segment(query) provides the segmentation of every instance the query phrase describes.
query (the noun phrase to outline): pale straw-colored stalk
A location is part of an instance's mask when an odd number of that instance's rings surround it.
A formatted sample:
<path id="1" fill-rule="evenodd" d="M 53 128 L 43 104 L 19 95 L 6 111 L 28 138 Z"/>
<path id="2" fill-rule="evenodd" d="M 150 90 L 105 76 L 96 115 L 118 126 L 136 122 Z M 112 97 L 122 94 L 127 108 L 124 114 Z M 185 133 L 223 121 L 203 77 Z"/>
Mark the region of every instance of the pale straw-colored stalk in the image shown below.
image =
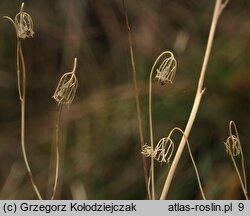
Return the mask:
<path id="1" fill-rule="evenodd" d="M 206 50 L 204 59 L 201 71 L 197 90 L 192 110 L 188 121 L 184 132 L 185 136 L 182 137 L 181 141 L 170 169 L 165 182 L 160 198 L 162 200 L 166 199 L 167 196 L 171 185 L 172 180 L 181 156 L 192 127 L 199 107 L 202 96 L 205 90 L 203 86 L 206 71 L 209 58 L 213 42 L 215 31 L 217 24 L 219 18 L 223 10 L 227 4 L 228 0 L 225 1 L 221 0 L 216 0 L 210 31 Z"/>
<path id="2" fill-rule="evenodd" d="M 75 57 L 72 71 L 64 74 L 61 78 L 54 93 L 52 97 L 57 101 L 58 105 L 58 114 L 56 122 L 56 138 L 55 142 L 56 148 L 56 156 L 55 175 L 54 182 L 52 190 L 51 199 L 55 198 L 59 175 L 60 157 L 60 139 L 59 141 L 60 133 L 60 127 L 62 111 L 64 105 L 68 105 L 69 106 L 72 102 L 75 96 L 76 90 L 78 86 L 78 81 L 75 74 L 76 70 L 77 60 Z"/>
<path id="3" fill-rule="evenodd" d="M 164 65 L 164 67 L 160 67 L 163 65 L 161 64 L 159 69 L 157 69 L 157 75 L 159 75 L 159 71 L 161 68 L 161 72 L 165 72 L 167 69 L 167 74 L 169 74 L 172 76 L 164 76 L 162 80 L 157 77 L 156 78 L 161 82 L 164 84 L 168 81 L 168 82 L 172 83 L 173 81 L 177 63 L 171 51 L 166 51 L 162 53 L 161 53 L 155 61 L 152 67 L 150 72 L 149 83 L 149 105 L 148 103 L 149 111 L 149 122 L 150 136 L 150 140 L 151 150 L 153 153 L 154 145 L 153 127 L 152 116 L 152 79 L 155 68 L 159 61 L 163 56 L 167 56 L 166 60 L 167 59 L 171 59 L 168 63 L 168 65 Z M 151 197 L 154 201 L 155 197 L 155 193 L 154 174 L 154 158 L 152 154 L 151 156 L 150 176 L 151 190 Z"/>
<path id="4" fill-rule="evenodd" d="M 16 15 L 15 20 L 11 19 L 10 17 L 6 16 L 2 17 L 8 19 L 13 25 L 16 31 L 17 45 L 17 53 L 16 51 L 17 59 L 17 73 L 18 89 L 19 97 L 21 105 L 21 144 L 23 157 L 29 177 L 32 184 L 34 190 L 37 196 L 41 201 L 42 197 L 35 182 L 30 166 L 28 160 L 26 152 L 25 135 L 25 115 L 26 93 L 26 71 L 25 62 L 22 49 L 22 45 L 21 40 L 26 38 L 33 37 L 34 32 L 33 31 L 33 22 L 31 16 L 25 12 L 24 11 L 24 3 L 22 3 L 21 6 L 20 12 Z"/>
<path id="5" fill-rule="evenodd" d="M 202 185 L 198 169 L 197 167 L 192 153 L 190 144 L 184 133 L 180 128 L 176 127 L 174 127 L 167 136 L 160 139 L 160 140 L 154 149 L 152 153 L 152 151 L 151 147 L 145 144 L 142 153 L 143 154 L 147 157 L 151 157 L 152 154 L 154 158 L 154 159 L 158 161 L 160 164 L 165 163 L 169 164 L 171 161 L 171 159 L 174 154 L 175 144 L 171 137 L 175 131 L 179 132 L 180 134 L 186 138 L 187 146 L 188 150 L 194 169 L 195 173 L 198 183 L 201 194 L 203 199 L 206 200 L 206 198 Z"/>

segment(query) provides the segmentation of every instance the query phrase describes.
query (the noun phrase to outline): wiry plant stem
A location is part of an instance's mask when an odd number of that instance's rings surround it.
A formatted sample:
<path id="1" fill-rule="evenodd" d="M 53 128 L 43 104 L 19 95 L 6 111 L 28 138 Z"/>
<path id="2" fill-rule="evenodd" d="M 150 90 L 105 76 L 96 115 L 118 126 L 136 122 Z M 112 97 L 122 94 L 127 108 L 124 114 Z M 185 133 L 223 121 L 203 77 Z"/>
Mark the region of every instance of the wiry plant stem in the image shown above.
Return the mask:
<path id="1" fill-rule="evenodd" d="M 199 187 L 203 200 L 206 200 L 206 197 L 203 189 L 202 186 L 200 178 L 199 172 L 194 159 L 191 148 L 190 144 L 187 138 L 186 137 L 184 132 L 179 128 L 175 128 L 171 131 L 177 130 L 181 133 L 186 140 L 189 154 L 194 168 L 195 172 Z"/>
<path id="2" fill-rule="evenodd" d="M 209 35 L 207 46 L 203 63 L 200 76 L 197 90 L 196 95 L 191 113 L 184 132 L 186 138 L 183 136 L 182 138 L 174 159 L 169 171 L 165 184 L 160 197 L 161 200 L 166 199 L 172 180 L 179 161 L 184 148 L 186 143 L 186 139 L 189 135 L 196 116 L 202 96 L 205 90 L 203 87 L 204 80 L 207 66 L 211 50 L 215 32 L 216 26 L 221 13 L 228 2 L 228 1 L 223 2 L 222 0 L 216 0 L 212 22 Z"/>
<path id="3" fill-rule="evenodd" d="M 55 173 L 55 177 L 52 192 L 51 199 L 54 199 L 58 182 L 59 173 L 60 153 L 60 148 L 59 133 L 60 129 L 61 115 L 63 107 L 63 105 L 67 104 L 70 105 L 74 98 L 78 83 L 75 73 L 76 69 L 77 62 L 77 58 L 75 58 L 73 67 L 72 72 L 65 73 L 61 78 L 58 84 L 54 94 L 52 97 L 58 102 L 59 109 L 58 110 L 58 115 L 56 125 L 56 158 Z M 69 79 L 68 78 L 67 80 L 68 76 L 70 76 Z"/>
<path id="4" fill-rule="evenodd" d="M 153 152 L 154 148 L 153 128 L 152 117 L 152 78 L 155 67 L 159 60 L 163 55 L 171 53 L 168 51 L 166 51 L 164 52 L 158 56 L 158 57 L 155 61 L 153 65 L 150 73 L 149 82 L 149 120 L 150 138 L 151 152 Z M 151 196 L 154 201 L 155 197 L 155 193 L 154 176 L 154 158 L 152 153 L 151 158 L 151 163 L 150 170 L 151 176 L 150 174 L 151 182 Z"/>
<path id="5" fill-rule="evenodd" d="M 143 149 L 143 145 L 145 144 L 144 139 L 143 129 L 142 124 L 141 111 L 140 106 L 140 102 L 137 80 L 136 76 L 136 72 L 134 58 L 134 54 L 133 50 L 132 41 L 131 31 L 128 18 L 127 11 L 125 6 L 125 2 L 126 1 L 122 0 L 124 13 L 126 22 L 128 37 L 128 41 L 129 45 L 130 55 L 132 70 L 133 79 L 134 87 L 134 92 L 136 104 L 137 118 L 139 132 L 140 142 L 141 152 Z M 142 153 L 142 160 L 143 164 L 144 176 L 145 180 L 146 188 L 148 194 L 149 200 L 151 197 L 150 192 L 148 189 L 148 178 L 149 180 L 147 164 L 145 156 Z"/>
<path id="6" fill-rule="evenodd" d="M 242 179 L 241 175 L 235 160 L 233 156 L 231 150 L 230 153 L 229 153 L 235 169 L 239 179 L 241 186 L 242 189 L 245 197 L 248 201 L 249 199 L 246 186 Z M 245 172 L 243 170 L 243 172 L 245 176 Z"/>
<path id="7" fill-rule="evenodd" d="M 240 150 L 241 160 L 242 169 L 244 184 L 245 191 L 247 191 L 247 185 L 246 174 L 245 169 L 244 156 L 241 144 L 239 137 L 239 134 L 235 123 L 233 122 L 235 121 L 230 121 L 229 128 L 230 133 L 231 137 L 233 133 L 232 134 L 232 129 L 233 127 L 236 133 L 237 138 L 238 138 Z M 231 157 L 234 155 L 230 154 Z"/>
<path id="8" fill-rule="evenodd" d="M 15 21 L 9 17 L 5 16 L 3 17 L 11 22 L 16 32 L 17 44 L 16 52 L 17 64 L 17 73 L 18 89 L 19 97 L 21 104 L 21 142 L 22 152 L 27 171 L 31 182 L 37 196 L 41 201 L 42 198 L 34 180 L 29 163 L 27 157 L 25 145 L 25 116 L 26 82 L 26 71 L 24 58 L 22 50 L 21 41 L 21 39 L 30 38 L 28 37 L 33 37 L 34 32 L 33 31 L 33 22 L 31 17 L 28 13 L 24 12 L 24 2 L 23 4 L 22 2 L 20 11 L 15 17 Z"/>
<path id="9" fill-rule="evenodd" d="M 224 143 L 227 151 L 229 154 L 232 161 L 237 174 L 245 197 L 248 201 L 249 200 L 247 186 L 246 173 L 245 168 L 244 157 L 241 143 L 236 125 L 234 121 L 230 121 L 229 128 L 229 135 L 228 140 Z M 241 157 L 241 164 L 242 168 L 243 180 L 239 169 L 237 164 L 234 158 L 234 156 L 239 156 Z M 234 136 L 233 130 L 234 130 L 236 134 L 236 138 L 235 143 L 234 142 L 233 138 Z M 237 154 L 235 155 L 234 155 L 233 148 L 238 149 L 236 150 Z M 230 146 L 230 138 L 233 143 L 232 142 L 232 146 Z M 236 145 L 234 147 L 234 144 Z M 239 153 L 238 151 L 239 148 Z"/>
<path id="10" fill-rule="evenodd" d="M 20 39 L 17 39 L 17 68 L 18 86 L 19 96 L 21 104 L 21 140 L 22 152 L 24 160 L 28 173 L 30 180 L 38 198 L 41 200 L 42 200 L 42 198 L 38 189 L 35 182 L 27 157 L 25 145 L 25 109 L 26 89 L 26 71 L 24 59 L 21 44 Z M 23 68 L 20 71 L 20 59 L 21 61 L 21 68 Z M 21 78 L 20 76 L 21 74 Z"/>
<path id="11" fill-rule="evenodd" d="M 54 180 L 52 192 L 51 199 L 52 200 L 54 199 L 55 195 L 58 182 L 59 172 L 60 155 L 59 148 L 60 150 L 59 137 L 60 137 L 59 134 L 60 128 L 61 116 L 63 105 L 64 104 L 59 104 L 57 120 L 56 125 L 56 156 L 55 178 Z"/>
<path id="12" fill-rule="evenodd" d="M 196 177 L 198 182 L 199 188 L 203 199 L 206 200 L 206 197 L 204 191 L 202 187 L 201 181 L 198 169 L 195 162 L 192 152 L 190 144 L 184 133 L 180 128 L 176 127 L 174 128 L 170 131 L 170 132 L 167 137 L 167 139 L 172 141 L 171 138 L 172 134 L 176 131 L 181 133 L 181 134 L 186 140 L 188 150 L 191 160 L 192 163 L 194 168 Z M 172 152 L 168 155 L 170 155 L 168 160 L 167 161 L 171 158 L 172 154 Z M 168 152 L 171 146 L 169 146 L 169 148 L 167 149 L 167 153 Z M 174 142 L 173 145 L 174 147 Z M 163 159 L 162 161 L 164 161 Z"/>

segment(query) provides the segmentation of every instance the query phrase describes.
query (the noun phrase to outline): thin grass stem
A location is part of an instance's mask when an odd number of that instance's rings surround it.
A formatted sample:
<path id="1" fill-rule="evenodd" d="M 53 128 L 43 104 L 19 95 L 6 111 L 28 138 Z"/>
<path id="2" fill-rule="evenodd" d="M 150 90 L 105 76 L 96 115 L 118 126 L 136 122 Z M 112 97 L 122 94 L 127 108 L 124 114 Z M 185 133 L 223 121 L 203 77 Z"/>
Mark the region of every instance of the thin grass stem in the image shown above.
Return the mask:
<path id="1" fill-rule="evenodd" d="M 188 121 L 185 129 L 184 133 L 186 137 L 183 136 L 170 169 L 165 182 L 160 198 L 162 200 L 166 199 L 167 195 L 169 191 L 172 180 L 178 164 L 184 148 L 186 143 L 186 138 L 187 138 L 188 138 L 196 116 L 200 103 L 203 94 L 205 90 L 204 88 L 203 90 L 203 85 L 208 62 L 212 46 L 216 28 L 217 23 L 220 16 L 228 1 L 223 2 L 222 0 L 216 0 L 211 26 L 205 54 L 199 80 L 196 94 L 192 110 Z"/>
<path id="2" fill-rule="evenodd" d="M 139 131 L 140 143 L 141 150 L 142 152 L 143 148 L 144 143 L 145 145 L 144 138 L 142 123 L 141 112 L 140 105 L 140 101 L 138 87 L 136 72 L 134 57 L 132 38 L 131 33 L 131 29 L 129 23 L 127 12 L 125 5 L 125 1 L 123 0 L 122 1 L 123 7 L 126 24 L 128 37 L 129 48 L 130 52 L 130 56 L 132 71 L 134 87 L 134 92 L 136 104 L 137 118 L 138 127 Z M 143 170 L 144 172 L 145 184 L 149 200 L 151 198 L 150 191 L 149 192 L 148 187 L 149 181 L 148 183 L 149 178 L 148 173 L 147 162 L 145 156 L 141 154 L 142 156 Z"/>

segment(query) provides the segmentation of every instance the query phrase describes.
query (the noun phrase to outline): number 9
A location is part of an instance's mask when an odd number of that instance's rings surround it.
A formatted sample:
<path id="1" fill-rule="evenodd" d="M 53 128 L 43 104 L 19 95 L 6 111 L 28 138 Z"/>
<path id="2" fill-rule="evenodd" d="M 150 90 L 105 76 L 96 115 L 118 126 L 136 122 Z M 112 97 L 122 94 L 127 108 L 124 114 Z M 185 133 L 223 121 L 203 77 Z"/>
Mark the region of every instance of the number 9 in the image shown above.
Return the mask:
<path id="1" fill-rule="evenodd" d="M 239 203 L 238 205 L 238 209 L 239 211 L 243 211 L 244 209 L 244 204 L 243 203 Z"/>

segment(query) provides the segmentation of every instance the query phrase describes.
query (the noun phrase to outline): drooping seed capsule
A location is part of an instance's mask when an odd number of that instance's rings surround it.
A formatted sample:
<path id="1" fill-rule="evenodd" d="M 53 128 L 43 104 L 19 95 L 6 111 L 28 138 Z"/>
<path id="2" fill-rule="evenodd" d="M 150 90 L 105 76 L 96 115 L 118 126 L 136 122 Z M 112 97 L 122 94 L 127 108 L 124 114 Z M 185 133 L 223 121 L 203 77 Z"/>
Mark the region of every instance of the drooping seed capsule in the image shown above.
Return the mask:
<path id="1" fill-rule="evenodd" d="M 53 98 L 57 101 L 58 105 L 63 104 L 65 104 L 70 105 L 72 102 L 75 96 L 76 90 L 78 85 L 78 81 L 76 76 L 75 73 L 77 61 L 77 58 L 75 58 L 74 65 L 72 72 L 65 73 L 61 78 L 54 93 Z"/>
<path id="2" fill-rule="evenodd" d="M 168 82 L 173 83 L 174 78 L 175 76 L 177 65 L 177 63 L 172 52 L 169 51 L 165 54 L 168 54 L 168 57 L 164 59 L 162 63 L 160 65 L 158 69 L 156 69 L 157 73 L 155 77 L 162 85 L 166 84 Z"/>

